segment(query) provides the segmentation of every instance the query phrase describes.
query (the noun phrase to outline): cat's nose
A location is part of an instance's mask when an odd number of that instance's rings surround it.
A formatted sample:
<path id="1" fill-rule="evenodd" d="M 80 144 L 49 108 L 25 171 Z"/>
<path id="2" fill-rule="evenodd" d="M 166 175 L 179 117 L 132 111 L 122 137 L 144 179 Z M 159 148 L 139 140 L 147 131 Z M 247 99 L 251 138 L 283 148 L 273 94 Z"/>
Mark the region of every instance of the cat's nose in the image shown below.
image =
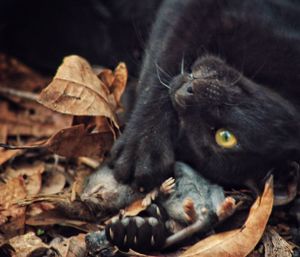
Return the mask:
<path id="1" fill-rule="evenodd" d="M 176 90 L 175 97 L 179 97 L 180 98 L 192 96 L 194 94 L 194 90 L 193 85 L 192 83 L 187 83 L 183 84 L 177 91 Z"/>
<path id="2" fill-rule="evenodd" d="M 186 93 L 193 94 L 194 92 L 194 90 L 192 85 L 189 85 L 186 90 L 188 92 Z"/>

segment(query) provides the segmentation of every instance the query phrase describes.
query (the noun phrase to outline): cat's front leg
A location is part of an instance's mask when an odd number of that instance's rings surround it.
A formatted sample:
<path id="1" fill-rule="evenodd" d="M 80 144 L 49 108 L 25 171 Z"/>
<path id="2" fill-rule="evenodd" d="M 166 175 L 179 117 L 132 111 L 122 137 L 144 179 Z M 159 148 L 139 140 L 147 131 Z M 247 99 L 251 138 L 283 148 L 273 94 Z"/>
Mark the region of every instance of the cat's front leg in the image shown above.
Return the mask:
<path id="1" fill-rule="evenodd" d="M 124 183 L 129 183 L 133 182 L 138 188 L 149 190 L 163 181 L 171 175 L 174 162 L 174 138 L 177 130 L 176 117 L 167 92 L 155 92 L 159 95 L 150 96 L 147 92 L 142 92 L 138 100 L 137 105 L 124 132 L 115 144 L 111 152 L 110 167 L 113 169 L 115 178 Z"/>

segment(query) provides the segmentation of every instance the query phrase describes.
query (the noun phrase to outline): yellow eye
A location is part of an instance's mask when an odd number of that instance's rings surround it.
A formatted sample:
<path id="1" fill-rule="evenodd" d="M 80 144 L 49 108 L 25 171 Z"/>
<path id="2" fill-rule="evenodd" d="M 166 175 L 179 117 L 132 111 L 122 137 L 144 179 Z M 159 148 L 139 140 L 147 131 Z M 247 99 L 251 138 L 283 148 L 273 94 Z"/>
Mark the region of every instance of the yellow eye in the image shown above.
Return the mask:
<path id="1" fill-rule="evenodd" d="M 225 129 L 220 129 L 216 132 L 215 137 L 216 143 L 220 146 L 224 148 L 232 148 L 237 145 L 237 140 L 235 136 L 229 131 Z"/>

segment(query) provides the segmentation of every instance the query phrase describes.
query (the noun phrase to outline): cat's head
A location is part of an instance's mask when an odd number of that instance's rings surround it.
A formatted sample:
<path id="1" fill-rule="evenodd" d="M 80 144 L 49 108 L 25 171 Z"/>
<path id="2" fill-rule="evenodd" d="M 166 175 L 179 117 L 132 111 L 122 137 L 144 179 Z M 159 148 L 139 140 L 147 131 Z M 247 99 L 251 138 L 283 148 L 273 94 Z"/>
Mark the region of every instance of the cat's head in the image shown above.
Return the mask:
<path id="1" fill-rule="evenodd" d="M 190 155 L 192 160 L 204 175 L 220 182 L 242 183 L 251 178 L 257 179 L 261 178 L 271 169 L 282 162 L 287 161 L 300 151 L 300 129 L 298 113 L 291 103 L 266 87 L 256 84 L 218 58 L 211 56 L 205 56 L 197 60 L 193 65 L 190 73 L 182 74 L 174 78 L 170 85 L 170 93 L 173 104 L 178 114 L 180 125 L 181 137 L 188 142 L 188 147 L 184 150 L 186 155 Z"/>

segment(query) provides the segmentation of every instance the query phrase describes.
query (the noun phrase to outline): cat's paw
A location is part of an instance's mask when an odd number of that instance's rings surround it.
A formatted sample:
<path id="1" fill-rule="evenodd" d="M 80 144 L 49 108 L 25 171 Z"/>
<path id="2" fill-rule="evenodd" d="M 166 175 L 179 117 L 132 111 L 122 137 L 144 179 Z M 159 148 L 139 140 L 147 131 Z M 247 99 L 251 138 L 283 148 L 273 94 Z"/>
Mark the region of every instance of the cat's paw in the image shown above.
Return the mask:
<path id="1" fill-rule="evenodd" d="M 163 222 L 156 218 L 152 217 L 141 217 L 137 216 L 135 217 L 127 217 L 123 219 L 118 219 L 111 223 L 106 226 L 105 230 L 107 239 L 114 245 L 118 247 L 122 251 L 127 251 L 131 249 L 142 252 L 145 252 L 159 250 L 164 244 L 167 237 L 166 229 Z"/>
<path id="2" fill-rule="evenodd" d="M 158 185 L 171 175 L 174 162 L 174 154 L 172 145 L 169 139 L 151 131 L 147 131 L 143 133 L 137 129 L 137 131 L 128 130 L 116 142 L 111 152 L 111 156 L 109 164 L 113 170 L 116 180 L 125 183 L 132 183 L 136 184 L 138 188 L 142 188 L 147 191 Z"/>
<path id="3" fill-rule="evenodd" d="M 164 209 L 155 204 L 151 204 L 148 208 L 140 213 L 139 216 L 120 218 L 114 218 L 111 223 L 106 226 L 105 231 L 107 240 L 111 243 L 116 246 L 123 251 L 127 251 L 130 249 L 142 252 L 149 252 L 161 249 L 165 243 L 165 241 L 169 233 L 165 226 L 165 222 L 167 218 L 167 215 Z"/>

